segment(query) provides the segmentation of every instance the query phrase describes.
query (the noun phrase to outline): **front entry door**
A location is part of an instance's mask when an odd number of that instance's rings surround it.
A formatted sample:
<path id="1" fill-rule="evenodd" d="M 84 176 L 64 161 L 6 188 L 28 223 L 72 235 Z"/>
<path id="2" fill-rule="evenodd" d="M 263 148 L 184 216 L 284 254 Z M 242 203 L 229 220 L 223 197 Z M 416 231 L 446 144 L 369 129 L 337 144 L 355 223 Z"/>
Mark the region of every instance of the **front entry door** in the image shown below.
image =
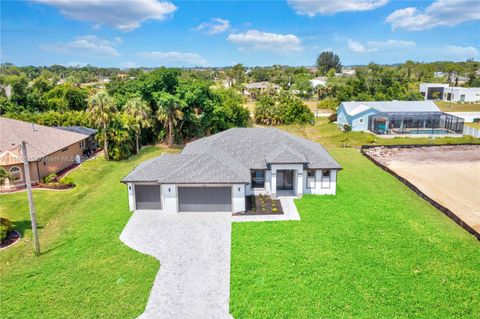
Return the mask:
<path id="1" fill-rule="evenodd" d="M 293 190 L 293 170 L 277 170 L 277 190 Z"/>

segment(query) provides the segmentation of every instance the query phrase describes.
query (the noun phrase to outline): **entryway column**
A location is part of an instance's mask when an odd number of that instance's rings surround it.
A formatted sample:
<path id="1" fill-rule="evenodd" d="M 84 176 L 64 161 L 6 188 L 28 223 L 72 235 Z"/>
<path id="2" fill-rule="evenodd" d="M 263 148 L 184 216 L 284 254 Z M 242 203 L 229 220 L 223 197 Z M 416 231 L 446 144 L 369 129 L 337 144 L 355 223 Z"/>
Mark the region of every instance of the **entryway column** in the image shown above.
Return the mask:
<path id="1" fill-rule="evenodd" d="M 276 170 L 272 169 L 271 172 L 271 198 L 275 199 L 276 198 L 277 184 L 277 174 Z"/>
<path id="2" fill-rule="evenodd" d="M 296 193 L 298 198 L 301 198 L 303 195 L 303 182 L 304 184 L 303 177 L 303 170 L 297 170 L 296 173 L 297 176 L 296 181 Z"/>

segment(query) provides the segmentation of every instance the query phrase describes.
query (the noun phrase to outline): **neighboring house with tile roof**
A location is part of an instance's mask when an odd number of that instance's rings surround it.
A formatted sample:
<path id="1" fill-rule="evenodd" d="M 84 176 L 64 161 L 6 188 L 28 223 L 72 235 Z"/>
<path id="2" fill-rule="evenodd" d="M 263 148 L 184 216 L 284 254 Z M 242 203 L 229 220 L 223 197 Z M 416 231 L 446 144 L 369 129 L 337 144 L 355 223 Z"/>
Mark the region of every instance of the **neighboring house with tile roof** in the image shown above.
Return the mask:
<path id="1" fill-rule="evenodd" d="M 353 131 L 358 131 L 371 132 L 382 135 L 389 134 L 407 134 L 414 136 L 458 134 L 462 134 L 463 130 L 463 119 L 443 112 L 431 101 L 373 101 L 365 102 L 342 102 L 337 110 L 337 123 L 339 127 L 343 129 L 348 128 Z"/>
<path id="2" fill-rule="evenodd" d="M 30 166 L 30 170 L 31 180 L 33 184 L 39 183 L 42 177 L 46 176 L 53 173 L 57 173 L 82 160 L 84 151 L 87 147 L 86 140 L 90 137 L 88 135 L 66 131 L 55 128 L 7 118 L 0 116 L 0 165 L 8 171 L 15 179 L 6 183 L 1 189 L 11 189 L 25 187 L 25 182 L 23 164 L 23 158 L 20 146 L 23 140 L 27 143 L 28 159 Z"/>
<path id="3" fill-rule="evenodd" d="M 279 196 L 291 196 L 300 197 L 304 194 L 335 194 L 337 174 L 341 167 L 320 144 L 299 137 L 274 128 L 235 128 L 188 143 L 180 154 L 164 154 L 139 165 L 122 180 L 128 185 L 130 210 L 160 210 L 170 212 L 181 212 L 220 211 L 245 212 L 246 196 L 257 194 L 268 194 L 275 198 Z"/>

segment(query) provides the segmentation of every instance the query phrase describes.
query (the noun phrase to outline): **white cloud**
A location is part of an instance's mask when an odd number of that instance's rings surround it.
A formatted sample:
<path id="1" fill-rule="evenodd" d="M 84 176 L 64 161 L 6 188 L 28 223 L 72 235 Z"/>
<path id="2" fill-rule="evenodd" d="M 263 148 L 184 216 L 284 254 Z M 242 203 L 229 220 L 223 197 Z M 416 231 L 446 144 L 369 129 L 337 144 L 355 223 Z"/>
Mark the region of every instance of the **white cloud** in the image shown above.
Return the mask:
<path id="1" fill-rule="evenodd" d="M 453 58 L 464 60 L 471 58 L 473 58 L 479 55 L 479 51 L 474 47 L 472 46 L 468 46 L 464 47 L 452 45 L 446 45 L 438 52 L 441 52 Z"/>
<path id="2" fill-rule="evenodd" d="M 120 67 L 123 68 L 137 68 L 138 66 L 137 62 L 131 61 L 128 61 L 120 63 Z"/>
<path id="3" fill-rule="evenodd" d="M 145 59 L 153 60 L 165 66 L 199 66 L 207 64 L 207 61 L 200 55 L 196 53 L 169 51 L 171 52 L 153 51 L 147 52 L 140 52 L 136 55 Z"/>
<path id="4" fill-rule="evenodd" d="M 414 31 L 429 29 L 439 26 L 454 26 L 467 21 L 480 20 L 480 6 L 479 2 L 468 0 L 438 0 L 423 10 L 414 7 L 410 7 L 396 10 L 387 17 L 385 21 L 391 24 L 392 29 L 396 29 L 401 28 Z"/>
<path id="5" fill-rule="evenodd" d="M 223 19 L 219 18 L 214 18 L 209 22 L 204 22 L 197 26 L 194 30 L 201 31 L 207 34 L 211 35 L 221 33 L 229 29 L 230 28 L 230 24 L 228 20 Z"/>
<path id="6" fill-rule="evenodd" d="M 77 36 L 71 41 L 64 43 L 48 44 L 42 45 L 42 49 L 58 53 L 72 53 L 85 55 L 98 56 L 103 56 L 116 57 L 121 54 L 114 48 L 120 43 L 122 43 L 122 38 L 117 37 L 112 40 L 104 39 L 100 38 L 95 35 L 86 35 L 84 36 Z"/>
<path id="7" fill-rule="evenodd" d="M 300 39 L 292 34 L 285 34 L 287 35 L 273 33 L 269 33 L 256 30 L 249 30 L 243 33 L 231 34 L 227 37 L 227 40 L 239 46 L 239 49 L 243 50 L 254 49 L 252 50 L 279 52 L 283 53 L 290 52 L 302 51 Z"/>
<path id="8" fill-rule="evenodd" d="M 96 28 L 102 25 L 108 25 L 124 31 L 130 31 L 139 27 L 141 23 L 147 20 L 163 20 L 170 16 L 176 9 L 176 6 L 169 2 L 154 0 L 54 0 L 33 0 L 39 3 L 50 5 L 58 8 L 63 15 L 70 18 L 94 23 Z"/>
<path id="9" fill-rule="evenodd" d="M 348 46 L 350 50 L 355 53 L 364 53 L 384 51 L 390 51 L 403 50 L 413 48 L 416 46 L 416 43 L 412 41 L 397 40 L 377 41 L 368 41 L 363 44 L 357 41 L 351 40 L 353 39 L 348 39 Z"/>
<path id="10" fill-rule="evenodd" d="M 348 46 L 350 50 L 351 51 L 357 53 L 364 53 L 373 52 L 377 50 L 372 48 L 367 48 L 359 42 L 354 40 L 348 39 Z"/>
<path id="11" fill-rule="evenodd" d="M 372 10 L 383 6 L 387 4 L 388 0 L 332 0 L 327 1 L 303 0 L 288 0 L 289 5 L 293 7 L 298 14 L 305 15 L 312 17 L 318 14 L 323 15 L 329 15 L 334 14 L 338 12 L 359 11 L 363 11 Z"/>

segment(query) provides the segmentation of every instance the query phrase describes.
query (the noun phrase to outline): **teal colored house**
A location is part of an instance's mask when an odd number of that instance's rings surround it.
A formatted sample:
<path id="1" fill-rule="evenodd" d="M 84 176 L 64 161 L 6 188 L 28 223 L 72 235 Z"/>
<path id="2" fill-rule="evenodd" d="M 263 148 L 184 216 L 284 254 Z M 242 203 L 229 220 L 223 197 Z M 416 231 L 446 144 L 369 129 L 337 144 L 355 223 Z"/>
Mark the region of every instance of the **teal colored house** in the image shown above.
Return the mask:
<path id="1" fill-rule="evenodd" d="M 372 132 L 378 134 L 462 134 L 463 130 L 463 119 L 452 115 L 441 112 L 434 102 L 430 101 L 376 101 L 374 102 L 342 102 L 337 110 L 337 124 L 343 130 L 348 128 L 352 131 L 357 131 Z"/>

